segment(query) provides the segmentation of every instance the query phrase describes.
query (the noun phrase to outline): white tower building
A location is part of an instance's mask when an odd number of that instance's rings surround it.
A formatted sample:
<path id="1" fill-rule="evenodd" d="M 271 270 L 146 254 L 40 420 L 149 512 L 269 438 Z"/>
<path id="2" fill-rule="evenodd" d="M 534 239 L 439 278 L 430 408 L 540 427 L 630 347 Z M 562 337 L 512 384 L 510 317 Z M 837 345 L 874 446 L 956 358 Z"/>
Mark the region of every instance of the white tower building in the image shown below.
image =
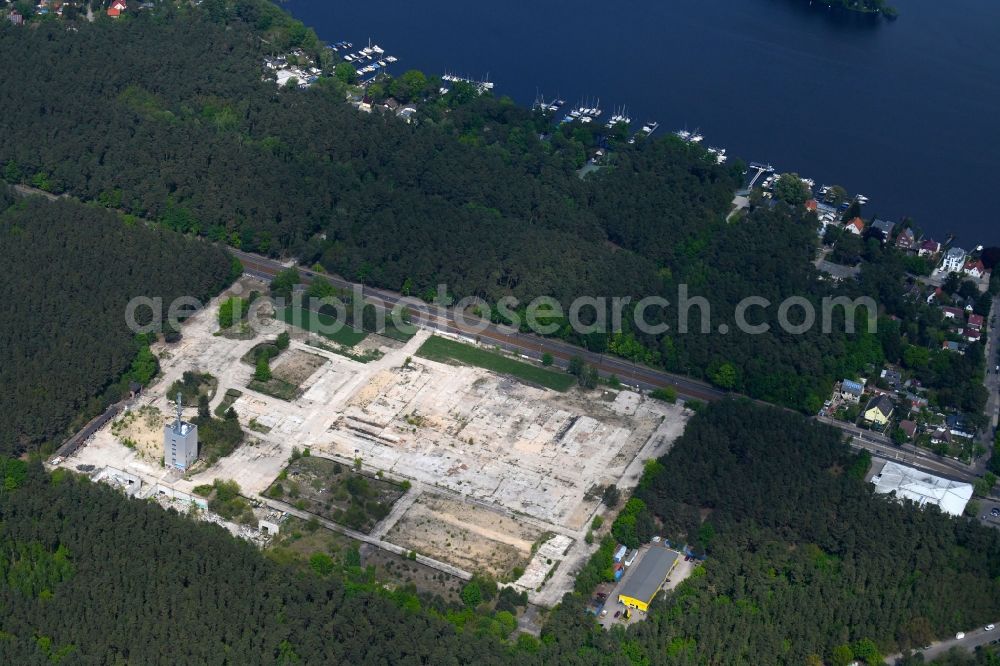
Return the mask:
<path id="1" fill-rule="evenodd" d="M 178 393 L 176 406 L 177 412 L 176 421 L 164 425 L 164 462 L 165 466 L 183 470 L 187 470 L 196 461 L 198 453 L 198 446 L 197 425 L 183 421 L 181 413 L 182 407 L 181 394 Z"/>

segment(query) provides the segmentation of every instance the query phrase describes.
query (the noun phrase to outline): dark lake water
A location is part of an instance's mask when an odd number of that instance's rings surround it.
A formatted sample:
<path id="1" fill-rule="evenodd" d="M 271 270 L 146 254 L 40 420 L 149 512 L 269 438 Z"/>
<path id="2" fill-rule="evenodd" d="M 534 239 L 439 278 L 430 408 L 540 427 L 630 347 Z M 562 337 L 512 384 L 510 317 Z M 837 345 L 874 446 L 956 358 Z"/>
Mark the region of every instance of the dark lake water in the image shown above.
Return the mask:
<path id="1" fill-rule="evenodd" d="M 955 232 L 961 245 L 1000 245 L 1000 225 L 993 195 L 1000 180 L 1000 3 L 996 0 L 897 0 L 901 18 L 893 22 L 839 15 L 792 0 L 704 0 L 536 2 L 472 3 L 460 0 L 351 2 L 324 0 L 291 0 L 284 5 L 328 42 L 350 40 L 359 49 L 370 38 L 400 59 L 393 71 L 415 68 L 437 75 L 448 71 L 495 81 L 496 91 L 529 105 L 538 91 L 565 99 L 573 106 L 583 98 L 599 98 L 604 111 L 626 104 L 633 121 L 658 120 L 662 131 L 700 128 L 708 145 L 727 147 L 730 155 L 772 164 L 780 170 L 796 171 L 821 183 L 837 183 L 871 198 L 865 214 L 897 219 L 905 214 L 938 239 Z"/>

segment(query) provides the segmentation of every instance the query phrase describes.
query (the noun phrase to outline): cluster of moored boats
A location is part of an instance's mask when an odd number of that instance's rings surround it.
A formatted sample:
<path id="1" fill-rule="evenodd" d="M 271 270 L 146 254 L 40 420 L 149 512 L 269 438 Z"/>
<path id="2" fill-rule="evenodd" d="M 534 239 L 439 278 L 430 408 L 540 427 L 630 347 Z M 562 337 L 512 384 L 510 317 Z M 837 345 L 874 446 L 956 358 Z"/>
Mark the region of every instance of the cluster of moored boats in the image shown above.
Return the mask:
<path id="1" fill-rule="evenodd" d="M 681 129 L 674 132 L 675 136 L 688 143 L 699 144 L 704 140 L 704 137 L 697 129 L 692 132 L 685 129 Z M 725 148 L 710 147 L 706 149 L 708 153 L 714 156 L 718 164 L 722 164 L 726 162 L 728 158 Z"/>
<path id="2" fill-rule="evenodd" d="M 578 122 L 585 125 L 593 123 L 603 115 L 599 99 L 595 102 L 581 100 L 578 106 L 568 111 L 560 120 L 561 124 Z M 610 130 L 620 126 L 630 127 L 633 121 L 628 112 L 627 107 L 623 106 L 615 109 L 604 125 Z M 566 105 L 565 100 L 557 98 L 547 102 L 542 96 L 538 95 L 533 105 L 533 109 L 547 113 L 556 113 Z M 644 123 L 629 139 L 627 143 L 634 144 L 637 138 L 647 137 L 654 133 L 660 126 L 655 120 Z M 675 131 L 674 135 L 686 142 L 697 144 L 704 140 L 704 136 L 697 130 L 692 132 L 685 129 Z M 720 164 L 725 163 L 728 159 L 725 148 L 710 147 L 706 150 Z"/>
<path id="3" fill-rule="evenodd" d="M 820 198 L 825 201 L 830 200 L 834 197 L 834 186 L 824 185 L 819 190 Z M 869 198 L 861 193 L 854 196 L 853 200 L 862 205 L 869 203 Z M 815 186 L 815 182 L 809 179 L 803 179 L 811 188 Z"/>
<path id="4" fill-rule="evenodd" d="M 353 44 L 345 41 L 339 42 L 328 47 L 332 51 L 339 53 L 343 52 L 343 60 L 356 66 L 359 76 L 375 73 L 398 61 L 395 56 L 385 55 L 385 51 L 377 44 L 372 45 L 369 39 L 369 45 L 355 52 L 351 51 Z"/>
<path id="5" fill-rule="evenodd" d="M 578 106 L 568 111 L 560 120 L 561 124 L 578 122 L 582 124 L 591 124 L 598 120 L 604 113 L 599 100 L 595 101 L 581 101 Z M 605 124 L 609 130 L 622 125 L 626 127 L 632 125 L 633 121 L 629 115 L 626 107 L 616 108 Z M 547 113 L 556 113 L 566 105 L 566 101 L 558 98 L 547 102 L 542 96 L 538 96 L 533 105 L 533 109 Z M 653 133 L 659 126 L 659 122 L 650 121 L 642 125 L 637 133 L 630 138 L 629 143 L 634 143 L 637 136 L 647 136 Z"/>
<path id="6" fill-rule="evenodd" d="M 481 92 L 494 89 L 494 83 L 489 81 L 487 75 L 487 80 L 483 81 L 479 81 L 466 77 L 464 77 L 448 73 L 445 73 L 441 78 L 443 82 L 453 83 L 462 82 L 470 84 L 476 87 Z"/>
<path id="7" fill-rule="evenodd" d="M 581 100 L 580 104 L 564 115 L 559 123 L 569 123 L 578 122 L 582 124 L 590 124 L 600 118 L 603 113 L 599 99 L 595 102 Z M 620 126 L 630 127 L 633 123 L 626 106 L 615 109 L 604 125 L 610 130 Z M 533 103 L 533 109 L 547 113 L 556 113 L 567 103 L 562 99 L 555 99 L 547 102 L 540 94 Z M 637 138 L 647 137 L 655 132 L 659 127 L 659 123 L 655 121 L 650 121 L 643 124 L 638 131 L 629 138 L 628 142 L 633 145 Z M 704 136 L 697 130 L 692 132 L 685 129 L 674 131 L 675 136 L 688 143 L 699 144 L 704 140 Z M 706 151 L 712 155 L 719 164 L 723 164 L 728 159 L 725 148 L 709 147 Z"/>

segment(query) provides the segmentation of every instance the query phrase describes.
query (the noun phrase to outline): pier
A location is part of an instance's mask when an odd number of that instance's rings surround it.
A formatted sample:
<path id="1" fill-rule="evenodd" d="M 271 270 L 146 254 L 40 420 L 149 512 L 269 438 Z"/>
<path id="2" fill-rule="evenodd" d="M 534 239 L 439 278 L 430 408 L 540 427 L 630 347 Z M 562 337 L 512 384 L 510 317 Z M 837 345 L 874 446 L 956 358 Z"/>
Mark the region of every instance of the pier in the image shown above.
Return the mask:
<path id="1" fill-rule="evenodd" d="M 766 173 L 773 173 L 775 169 L 770 164 L 750 163 L 749 168 L 752 171 L 756 171 L 746 188 L 748 191 L 753 189 L 759 178 Z"/>

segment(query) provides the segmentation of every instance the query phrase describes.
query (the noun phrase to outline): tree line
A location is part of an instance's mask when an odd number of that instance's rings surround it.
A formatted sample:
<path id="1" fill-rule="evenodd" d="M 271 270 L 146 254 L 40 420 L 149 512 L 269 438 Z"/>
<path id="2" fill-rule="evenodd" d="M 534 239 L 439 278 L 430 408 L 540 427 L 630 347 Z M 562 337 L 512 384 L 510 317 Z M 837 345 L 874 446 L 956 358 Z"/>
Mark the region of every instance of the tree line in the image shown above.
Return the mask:
<path id="1" fill-rule="evenodd" d="M 882 657 L 995 619 L 1000 611 L 1000 535 L 971 521 L 875 495 L 864 479 L 870 460 L 851 451 L 836 431 L 791 413 L 744 402 L 726 401 L 700 411 L 668 454 L 648 467 L 614 535 L 635 529 L 644 541 L 654 533 L 691 546 L 707 558 L 678 589 L 658 595 L 644 621 L 611 631 L 599 630 L 585 609 L 589 588 L 602 577 L 586 578 L 548 614 L 539 640 L 523 635 L 504 640 L 520 601 L 482 581 L 463 588 L 460 607 L 418 593 L 409 586 L 387 589 L 362 567 L 355 548 L 335 558 L 310 556 L 306 564 L 269 557 L 214 525 L 197 522 L 61 470 L 48 476 L 36 462 L 0 460 L 0 572 L 0 657 L 5 663 L 42 664 L 56 655 L 70 663 L 292 663 L 665 664 L 719 663 L 816 664 L 878 663 Z M 499 591 L 495 614 L 479 604 Z M 594 559 L 611 556 L 605 544 Z"/>
<path id="2" fill-rule="evenodd" d="M 158 362 L 147 346 L 155 336 L 137 336 L 126 324 L 126 306 L 133 297 L 163 298 L 164 307 L 179 296 L 192 296 L 205 302 L 233 278 L 233 264 L 226 251 L 162 228 L 127 223 L 115 213 L 65 200 L 51 202 L 36 196 L 15 203 L 5 188 L 0 188 L 0 205 L 7 204 L 0 216 L 0 291 L 6 295 L 5 316 L 0 323 L 0 421 L 0 454 L 36 451 L 59 440 L 129 392 L 130 383 L 147 384 L 158 371 Z M 147 323 L 153 315 L 146 307 L 136 310 L 138 324 Z"/>
<path id="3" fill-rule="evenodd" d="M 632 645 L 637 654 L 662 663 L 781 663 L 848 664 L 854 659 L 870 664 L 881 663 L 883 655 L 914 648 L 991 621 L 1000 615 L 1000 534 L 967 518 L 952 518 L 931 505 L 925 508 L 874 494 L 873 486 L 864 480 L 872 461 L 867 453 L 853 453 L 838 431 L 783 410 L 729 399 L 698 412 L 668 454 L 649 466 L 611 531 L 618 540 L 648 541 L 655 533 L 688 545 L 706 560 L 688 581 L 656 601 L 646 622 L 631 628 L 619 646 Z M 605 547 L 585 569 L 590 587 L 603 578 L 608 554 Z"/>
<path id="4" fill-rule="evenodd" d="M 326 50 L 265 1 L 217 2 L 201 8 L 165 5 L 122 22 L 81 23 L 75 32 L 47 22 L 32 30 L 0 29 L 0 53 L 21 63 L 9 76 L 0 114 L 6 140 L 0 149 L 3 178 L 99 202 L 173 229 L 272 256 L 292 256 L 347 278 L 429 299 L 445 283 L 449 297 L 479 296 L 492 303 L 509 294 L 524 303 L 543 294 L 568 304 L 577 296 L 661 296 L 675 304 L 679 284 L 713 303 L 712 330 L 731 321 L 737 302 L 752 294 L 777 302 L 795 294 L 817 303 L 823 296 L 857 292 L 853 286 L 820 281 L 814 265 L 817 220 L 796 201 L 755 208 L 738 223 L 726 223 L 733 192 L 741 180 L 741 164 L 719 167 L 703 149 L 672 137 L 628 143 L 568 124 L 555 128 L 547 118 L 490 95 L 435 96 L 431 78 L 412 75 L 382 82 L 380 90 L 418 98 L 418 123 L 408 126 L 387 114 L 361 114 L 344 103 L 343 84 L 279 91 L 261 78 L 262 58 L 279 46 L 297 45 L 319 58 Z M 767 335 L 677 333 L 677 308 L 653 309 L 651 319 L 672 324 L 670 331 L 647 335 L 628 325 L 618 334 L 578 334 L 564 323 L 557 335 L 580 345 L 710 381 L 724 388 L 813 413 L 828 395 L 833 382 L 893 353 L 876 349 L 892 340 L 839 333 L 788 335 L 778 330 L 774 309 L 761 315 L 773 328 Z M 884 281 L 864 281 L 861 291 L 890 299 L 905 288 L 899 272 Z M 577 172 L 586 155 L 604 142 L 614 146 L 601 169 L 581 179 Z M 952 394 L 945 402 L 973 404 L 975 396 Z M 116 67 L 108 67 L 107 52 L 117 53 Z M 47 80 L 44 92 L 33 82 Z"/>

